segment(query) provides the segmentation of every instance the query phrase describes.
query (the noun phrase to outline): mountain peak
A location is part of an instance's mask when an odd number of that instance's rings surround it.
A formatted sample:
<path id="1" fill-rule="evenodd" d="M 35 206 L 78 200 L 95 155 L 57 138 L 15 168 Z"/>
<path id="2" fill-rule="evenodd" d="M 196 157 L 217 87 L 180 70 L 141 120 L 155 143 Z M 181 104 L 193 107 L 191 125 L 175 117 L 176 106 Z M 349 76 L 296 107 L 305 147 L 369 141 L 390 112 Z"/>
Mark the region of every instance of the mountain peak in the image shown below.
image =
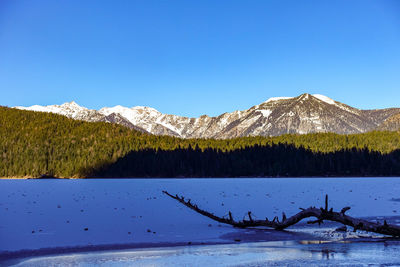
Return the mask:
<path id="1" fill-rule="evenodd" d="M 304 93 L 296 97 L 272 97 L 265 101 L 264 103 L 266 103 L 284 100 L 295 99 L 293 98 L 305 100 L 310 99 L 313 97 L 318 99 L 328 104 L 335 105 L 336 105 L 336 102 L 332 99 L 324 95 L 320 94 L 314 94 Z"/>
<path id="2" fill-rule="evenodd" d="M 296 98 L 303 100 L 307 100 L 311 98 L 311 95 L 308 93 L 304 93 L 302 94 Z"/>
<path id="3" fill-rule="evenodd" d="M 83 108 L 74 101 L 70 101 L 72 102 L 67 102 L 61 105 L 61 106 L 65 107 L 76 108 Z"/>
<path id="4" fill-rule="evenodd" d="M 122 124 L 131 128 L 144 130 L 149 133 L 157 135 L 169 135 L 184 138 L 216 138 L 220 139 L 244 136 L 275 136 L 290 133 L 302 134 L 314 132 L 332 132 L 344 134 L 360 133 L 375 129 L 386 119 L 395 114 L 400 113 L 400 109 L 391 109 L 372 111 L 365 111 L 350 107 L 321 94 L 313 94 L 305 93 L 294 97 L 273 97 L 262 103 L 245 110 L 225 113 L 215 117 L 203 116 L 192 118 L 164 114 L 151 107 L 137 106 L 130 108 L 121 106 L 105 107 L 99 110 L 91 110 L 80 106 L 74 101 L 69 102 L 62 105 L 22 107 L 15 107 L 21 109 L 57 113 L 71 118 L 89 121 L 102 121 Z"/>

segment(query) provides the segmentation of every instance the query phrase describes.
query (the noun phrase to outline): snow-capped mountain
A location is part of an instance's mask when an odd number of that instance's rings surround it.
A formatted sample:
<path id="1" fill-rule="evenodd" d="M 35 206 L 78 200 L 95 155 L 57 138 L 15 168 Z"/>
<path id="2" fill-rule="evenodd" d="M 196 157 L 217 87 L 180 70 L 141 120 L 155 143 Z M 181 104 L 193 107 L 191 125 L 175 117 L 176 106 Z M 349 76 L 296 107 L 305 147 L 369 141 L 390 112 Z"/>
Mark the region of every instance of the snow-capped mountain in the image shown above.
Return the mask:
<path id="1" fill-rule="evenodd" d="M 103 116 L 95 110 L 90 110 L 86 108 L 79 106 L 76 102 L 72 101 L 72 102 L 61 104 L 63 105 L 56 105 L 42 106 L 36 105 L 29 107 L 16 107 L 14 108 L 43 112 L 47 112 L 54 113 L 66 116 L 70 118 L 81 120 L 90 121 L 99 121 Z"/>
<path id="2" fill-rule="evenodd" d="M 204 115 L 197 118 L 191 118 L 164 114 L 152 108 L 139 106 L 129 108 L 121 106 L 107 107 L 97 110 L 91 110 L 80 106 L 74 102 L 66 103 L 61 105 L 20 107 L 14 108 L 37 111 L 57 113 L 75 119 L 90 121 L 104 121 L 112 123 L 118 123 L 134 129 L 158 135 L 168 135 L 186 138 L 230 138 L 242 136 L 274 136 L 289 133 L 302 134 L 316 132 L 332 132 L 344 134 L 368 132 L 375 129 L 388 118 L 396 114 L 400 114 L 400 108 L 373 110 L 360 110 L 349 106 L 322 95 L 303 94 L 296 97 L 276 97 L 270 98 L 266 101 L 247 110 L 221 114 L 215 118 Z"/>

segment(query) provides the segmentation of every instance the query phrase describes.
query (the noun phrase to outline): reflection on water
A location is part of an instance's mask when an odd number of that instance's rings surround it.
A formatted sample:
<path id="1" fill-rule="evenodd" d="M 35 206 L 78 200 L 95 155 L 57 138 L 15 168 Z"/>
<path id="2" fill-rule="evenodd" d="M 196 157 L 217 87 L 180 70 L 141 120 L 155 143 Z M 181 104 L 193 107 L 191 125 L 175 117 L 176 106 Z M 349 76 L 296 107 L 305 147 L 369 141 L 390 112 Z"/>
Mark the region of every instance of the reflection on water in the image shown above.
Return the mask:
<path id="1" fill-rule="evenodd" d="M 120 251 L 81 253 L 48 257 L 40 257 L 28 259 L 21 262 L 16 266 L 96 266 L 100 265 L 115 266 L 201 266 L 207 265 L 212 266 L 281 266 L 316 265 L 320 266 L 329 265 L 373 265 L 400 265 L 400 241 L 352 243 L 306 242 L 283 241 L 277 242 L 248 243 L 229 245 L 213 245 L 143 249 L 136 249 Z"/>

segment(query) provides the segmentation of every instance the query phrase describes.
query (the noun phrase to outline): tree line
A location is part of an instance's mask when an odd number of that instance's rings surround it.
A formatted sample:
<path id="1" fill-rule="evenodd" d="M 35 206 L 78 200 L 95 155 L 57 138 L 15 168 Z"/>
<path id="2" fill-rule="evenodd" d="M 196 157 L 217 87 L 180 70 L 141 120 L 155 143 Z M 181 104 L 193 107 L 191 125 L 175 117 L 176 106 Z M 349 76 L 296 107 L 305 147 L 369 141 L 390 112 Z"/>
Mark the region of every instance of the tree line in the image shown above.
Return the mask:
<path id="1" fill-rule="evenodd" d="M 44 175 L 59 177 L 137 177 L 202 177 L 273 176 L 356 175 L 398 175 L 398 149 L 400 149 L 400 132 L 371 132 L 362 134 L 342 135 L 331 133 L 321 133 L 301 135 L 290 134 L 274 137 L 243 137 L 223 140 L 209 139 L 183 139 L 174 137 L 152 135 L 132 130 L 120 125 L 102 122 L 88 122 L 70 119 L 64 116 L 50 113 L 27 111 L 0 107 L 0 177 L 40 177 Z"/>
<path id="2" fill-rule="evenodd" d="M 348 149 L 325 153 L 308 150 L 301 147 L 297 149 L 294 145 L 284 144 L 274 144 L 270 146 L 255 146 L 223 152 L 217 149 L 209 148 L 202 150 L 198 147 L 172 150 L 162 150 L 146 149 L 138 151 L 133 151 L 111 164 L 102 166 L 98 169 L 87 172 L 87 177 L 291 177 L 314 176 L 400 176 L 400 150 L 396 150 L 390 153 L 383 154 L 376 151 L 371 151 L 366 148 L 360 149 Z"/>

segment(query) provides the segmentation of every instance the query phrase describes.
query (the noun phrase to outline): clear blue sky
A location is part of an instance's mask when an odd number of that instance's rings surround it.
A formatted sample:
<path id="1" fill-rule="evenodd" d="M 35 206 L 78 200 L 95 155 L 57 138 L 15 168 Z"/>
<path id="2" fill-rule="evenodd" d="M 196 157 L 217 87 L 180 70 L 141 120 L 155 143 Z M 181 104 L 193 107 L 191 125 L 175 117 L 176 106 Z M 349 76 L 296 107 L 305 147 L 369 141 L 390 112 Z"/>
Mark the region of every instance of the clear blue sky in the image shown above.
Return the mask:
<path id="1" fill-rule="evenodd" d="M 0 0 L 0 106 L 59 104 L 74 100 L 81 105 L 95 109 L 105 106 L 123 105 L 128 107 L 140 105 L 151 106 L 165 113 L 190 116 L 215 115 L 228 111 L 243 110 L 260 103 L 273 96 L 295 96 L 305 92 L 322 94 L 359 108 L 400 107 L 400 0 L 284 1 L 251 0 L 153 1 L 47 0 Z"/>

